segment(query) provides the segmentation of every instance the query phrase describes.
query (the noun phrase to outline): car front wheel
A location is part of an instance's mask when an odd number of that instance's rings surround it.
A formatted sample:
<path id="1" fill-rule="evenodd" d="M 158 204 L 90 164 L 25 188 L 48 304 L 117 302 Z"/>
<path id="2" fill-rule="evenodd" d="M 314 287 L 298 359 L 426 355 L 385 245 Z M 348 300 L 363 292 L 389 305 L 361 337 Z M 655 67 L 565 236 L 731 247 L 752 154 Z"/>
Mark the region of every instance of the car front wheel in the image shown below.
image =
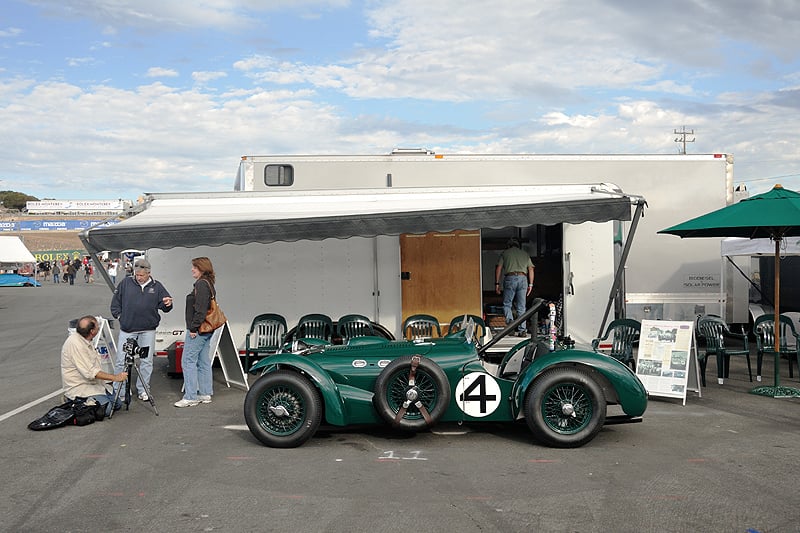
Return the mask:
<path id="1" fill-rule="evenodd" d="M 265 375 L 258 379 L 247 393 L 244 405 L 245 420 L 252 434 L 268 447 L 287 448 L 300 446 L 314 435 L 321 424 L 322 412 L 322 405 L 319 393 L 313 384 L 308 379 L 294 371 L 280 370 Z"/>
<path id="2" fill-rule="evenodd" d="M 584 371 L 571 368 L 554 368 L 543 373 L 530 388 L 527 394 L 525 404 L 525 419 L 535 438 L 544 444 L 554 447 L 571 448 L 582 446 L 592 440 L 602 428 L 606 414 L 606 402 L 602 389 L 592 377 Z"/>

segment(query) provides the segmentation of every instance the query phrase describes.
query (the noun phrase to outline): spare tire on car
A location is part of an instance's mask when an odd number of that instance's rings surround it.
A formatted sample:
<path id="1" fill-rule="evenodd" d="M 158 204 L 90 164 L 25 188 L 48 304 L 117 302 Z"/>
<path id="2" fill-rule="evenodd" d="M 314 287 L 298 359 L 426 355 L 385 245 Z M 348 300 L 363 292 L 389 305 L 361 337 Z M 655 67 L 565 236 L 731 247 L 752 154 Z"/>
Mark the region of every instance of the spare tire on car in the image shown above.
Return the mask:
<path id="1" fill-rule="evenodd" d="M 439 420 L 448 408 L 451 396 L 451 389 L 447 378 L 441 367 L 431 360 L 418 355 L 397 358 L 388 364 L 377 377 L 374 389 L 373 404 L 380 417 L 393 426 L 406 431 L 419 431 L 429 428 Z"/>

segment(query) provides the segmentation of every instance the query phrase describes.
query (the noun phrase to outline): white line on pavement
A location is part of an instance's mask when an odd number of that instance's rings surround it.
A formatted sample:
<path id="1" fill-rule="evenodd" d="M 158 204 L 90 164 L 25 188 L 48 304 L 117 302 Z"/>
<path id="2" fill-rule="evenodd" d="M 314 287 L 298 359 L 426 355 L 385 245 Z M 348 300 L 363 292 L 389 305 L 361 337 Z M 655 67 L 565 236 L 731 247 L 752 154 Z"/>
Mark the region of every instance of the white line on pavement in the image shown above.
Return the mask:
<path id="1" fill-rule="evenodd" d="M 28 403 L 3 415 L 0 415 L 0 422 L 1 422 L 15 415 L 43 402 L 63 393 L 64 389 L 62 388 L 48 395 Z"/>

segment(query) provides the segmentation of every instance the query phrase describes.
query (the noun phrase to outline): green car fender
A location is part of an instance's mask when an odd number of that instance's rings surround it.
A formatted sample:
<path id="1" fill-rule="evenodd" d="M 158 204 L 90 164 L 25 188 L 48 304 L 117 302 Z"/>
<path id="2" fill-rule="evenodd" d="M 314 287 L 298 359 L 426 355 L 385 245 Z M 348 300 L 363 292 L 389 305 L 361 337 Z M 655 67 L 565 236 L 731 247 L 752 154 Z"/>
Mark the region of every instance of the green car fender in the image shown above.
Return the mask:
<path id="1" fill-rule="evenodd" d="M 578 350 L 563 350 L 550 353 L 544 356 L 535 358 L 521 374 L 517 380 L 514 395 L 518 413 L 524 403 L 525 395 L 532 383 L 544 372 L 551 368 L 558 367 L 580 368 L 584 367 L 600 374 L 607 383 L 600 383 L 605 390 L 607 385 L 613 389 L 610 394 L 616 394 L 616 399 L 612 396 L 608 400 L 616 400 L 628 416 L 641 416 L 647 408 L 647 392 L 640 380 L 633 374 L 629 368 L 617 360 L 604 354 Z"/>
<path id="2" fill-rule="evenodd" d="M 251 367 L 251 371 L 262 369 L 265 374 L 280 369 L 292 369 L 307 376 L 321 393 L 325 408 L 325 419 L 332 425 L 346 425 L 344 406 L 344 401 L 341 396 L 337 385 L 326 371 L 313 361 L 305 357 L 291 354 L 276 354 L 262 359 Z"/>

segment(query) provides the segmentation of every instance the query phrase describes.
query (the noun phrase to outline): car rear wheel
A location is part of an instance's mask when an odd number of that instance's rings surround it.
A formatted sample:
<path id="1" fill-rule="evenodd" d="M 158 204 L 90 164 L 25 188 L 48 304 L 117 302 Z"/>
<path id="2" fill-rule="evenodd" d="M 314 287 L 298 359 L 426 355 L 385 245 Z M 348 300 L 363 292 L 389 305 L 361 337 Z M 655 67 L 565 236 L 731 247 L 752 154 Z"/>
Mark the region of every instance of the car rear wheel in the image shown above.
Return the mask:
<path id="1" fill-rule="evenodd" d="M 571 368 L 556 368 L 545 372 L 535 381 L 528 391 L 525 403 L 525 419 L 535 438 L 544 444 L 555 447 L 570 448 L 582 446 L 592 440 L 602 428 L 606 414 L 606 401 L 601 387 L 584 371 Z"/>
<path id="2" fill-rule="evenodd" d="M 271 447 L 287 448 L 300 446 L 315 434 L 321 422 L 322 414 L 322 405 L 320 396 L 314 385 L 306 378 L 296 372 L 288 370 L 280 370 L 265 375 L 258 379 L 247 393 L 244 405 L 245 420 L 252 434 L 264 444 Z"/>
<path id="3" fill-rule="evenodd" d="M 394 426 L 407 431 L 420 431 L 432 426 L 441 418 L 450 403 L 451 391 L 446 375 L 438 365 L 429 359 L 417 355 L 401 357 L 394 360 L 385 367 L 376 380 L 373 401 L 376 410 L 381 417 Z"/>

